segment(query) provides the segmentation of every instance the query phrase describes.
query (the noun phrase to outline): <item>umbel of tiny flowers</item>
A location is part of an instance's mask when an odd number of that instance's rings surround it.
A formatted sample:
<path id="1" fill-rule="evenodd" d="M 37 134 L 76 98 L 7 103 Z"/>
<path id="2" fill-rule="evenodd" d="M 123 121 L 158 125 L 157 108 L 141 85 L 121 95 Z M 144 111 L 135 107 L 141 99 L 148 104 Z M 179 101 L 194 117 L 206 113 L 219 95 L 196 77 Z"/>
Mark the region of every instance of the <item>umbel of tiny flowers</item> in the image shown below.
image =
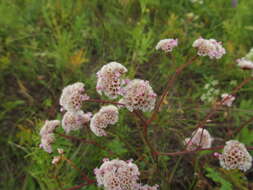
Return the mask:
<path id="1" fill-rule="evenodd" d="M 195 150 L 198 148 L 210 148 L 212 144 L 213 139 L 207 130 L 202 128 L 200 128 L 198 129 L 192 133 L 192 138 L 186 138 L 184 142 L 187 146 L 186 149 L 190 151 Z"/>
<path id="2" fill-rule="evenodd" d="M 200 39 L 195 40 L 193 44 L 193 47 L 197 48 L 198 50 L 197 54 L 200 56 L 207 56 L 211 59 L 220 59 L 226 52 L 226 50 L 222 47 L 221 42 L 218 42 L 214 39 L 208 39 L 198 38 Z"/>
<path id="3" fill-rule="evenodd" d="M 126 161 L 115 159 L 110 161 L 109 159 L 103 159 L 104 163 L 99 167 L 101 168 L 96 168 L 94 171 L 98 185 L 99 186 L 103 186 L 105 190 L 157 190 L 158 186 L 159 185 L 156 185 L 152 187 L 147 185 L 143 185 L 138 183 L 140 173 L 137 165 L 133 163 L 132 164 L 132 160 Z"/>
<path id="4" fill-rule="evenodd" d="M 246 70 L 252 70 L 253 68 L 253 62 L 252 61 L 245 58 L 240 58 L 242 59 L 237 59 L 237 64 L 241 69 Z"/>
<path id="5" fill-rule="evenodd" d="M 64 150 L 61 148 L 57 148 L 57 150 L 59 154 L 58 156 L 54 156 L 52 162 L 53 165 L 57 164 L 61 161 L 63 153 L 64 153 Z"/>
<path id="6" fill-rule="evenodd" d="M 196 3 L 203 4 L 204 1 L 202 0 L 189 0 L 193 3 Z"/>
<path id="7" fill-rule="evenodd" d="M 228 170 L 233 169 L 238 169 L 244 171 L 246 171 L 251 168 L 252 164 L 252 158 L 248 151 L 247 150 L 244 144 L 241 143 L 236 140 L 229 140 L 231 141 L 227 141 L 222 154 L 218 154 L 219 162 L 220 160 L 220 165 L 224 168 Z"/>
<path id="8" fill-rule="evenodd" d="M 164 40 L 160 40 L 157 44 L 155 48 L 157 49 L 155 50 L 161 50 L 165 52 L 172 52 L 173 48 L 177 46 L 178 46 L 178 39 L 162 39 Z"/>
<path id="9" fill-rule="evenodd" d="M 107 105 L 109 106 L 104 106 L 95 114 L 94 115 L 91 120 L 90 124 L 90 128 L 93 133 L 98 136 L 106 136 L 107 134 L 105 130 L 104 129 L 108 127 L 109 124 L 114 125 L 118 120 L 118 109 L 117 107 L 112 105 Z"/>
<path id="10" fill-rule="evenodd" d="M 110 62 L 102 67 L 97 73 L 97 83 L 96 88 L 97 92 L 101 95 L 103 93 L 108 97 L 112 99 L 114 99 L 118 97 L 121 88 L 124 83 L 124 80 L 121 79 L 121 77 L 125 72 L 126 74 L 127 70 L 124 66 L 119 63 L 115 62 Z"/>
<path id="11" fill-rule="evenodd" d="M 84 113 L 81 109 L 80 111 L 74 112 L 69 112 L 69 111 L 64 114 L 62 121 L 62 127 L 67 134 L 71 131 L 73 131 L 81 129 L 84 125 L 85 124 L 89 122 L 92 116 L 92 114 L 90 113 Z"/>
<path id="12" fill-rule="evenodd" d="M 127 84 L 127 86 L 122 89 L 123 98 L 118 102 L 124 104 L 127 109 L 132 112 L 134 110 L 141 110 L 144 112 L 148 111 L 152 111 L 154 108 L 156 100 L 156 96 L 157 96 L 154 92 L 148 81 L 146 81 L 138 79 L 134 79 Z"/>
<path id="13" fill-rule="evenodd" d="M 221 99 L 222 105 L 228 106 L 226 107 L 231 107 L 233 103 L 233 102 L 235 99 L 236 98 L 232 95 L 225 93 L 221 95 L 222 101 Z"/>
<path id="14" fill-rule="evenodd" d="M 76 112 L 80 110 L 82 105 L 82 102 L 89 99 L 89 95 L 85 94 L 84 84 L 80 82 L 76 82 L 76 83 L 66 86 L 62 91 L 62 93 L 60 99 L 60 105 L 62 106 L 63 110 L 66 110 L 70 112 Z"/>
<path id="15" fill-rule="evenodd" d="M 50 120 L 52 121 L 46 120 L 44 125 L 43 126 L 40 131 L 41 141 L 40 147 L 44 149 L 46 152 L 51 153 L 52 151 L 51 143 L 53 143 L 55 138 L 53 133 L 56 127 L 60 125 L 60 121 L 58 120 Z"/>

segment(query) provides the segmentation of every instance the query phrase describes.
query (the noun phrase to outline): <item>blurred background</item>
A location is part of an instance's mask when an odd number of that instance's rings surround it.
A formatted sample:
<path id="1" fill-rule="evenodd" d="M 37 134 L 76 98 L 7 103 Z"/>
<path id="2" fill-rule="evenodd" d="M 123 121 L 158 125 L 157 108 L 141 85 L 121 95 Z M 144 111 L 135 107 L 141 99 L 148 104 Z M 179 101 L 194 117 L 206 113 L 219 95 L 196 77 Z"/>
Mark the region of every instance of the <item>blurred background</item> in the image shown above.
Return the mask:
<path id="1" fill-rule="evenodd" d="M 182 140 L 191 134 L 196 124 L 205 116 L 213 102 L 223 93 L 232 91 L 234 87 L 251 74 L 238 69 L 235 60 L 245 56 L 253 46 L 253 1 L 247 0 L 232 1 L 228 0 L 205 0 L 201 1 L 181 0 L 0 0 L 0 7 L 0 163 L 0 189 L 6 190 L 61 189 L 70 188 L 83 182 L 80 172 L 75 170 L 63 162 L 56 166 L 51 164 L 52 156 L 39 148 L 40 140 L 38 133 L 45 119 L 61 119 L 59 97 L 64 86 L 79 81 L 84 82 L 88 93 L 91 97 L 105 99 L 96 93 L 96 72 L 105 64 L 111 61 L 118 61 L 128 68 L 127 78 L 139 78 L 148 80 L 156 93 L 160 95 L 167 79 L 174 73 L 176 68 L 194 56 L 196 52 L 192 47 L 193 41 L 199 37 L 215 39 L 222 42 L 227 54 L 219 61 L 200 58 L 179 76 L 154 125 L 158 127 L 149 131 L 152 141 L 156 143 L 156 148 L 163 152 L 177 151 L 184 148 Z M 121 110 L 120 121 L 117 125 L 110 128 L 112 134 L 104 138 L 96 137 L 86 128 L 71 135 L 95 140 L 117 153 L 116 157 L 127 160 L 133 157 L 142 172 L 141 178 L 144 183 L 159 184 L 161 190 L 174 189 L 221 189 L 226 190 L 235 189 L 239 190 L 253 189 L 253 169 L 244 175 L 238 171 L 230 172 L 220 169 L 218 161 L 204 153 L 179 157 L 161 157 L 158 163 L 154 164 L 146 147 L 144 147 L 138 132 L 138 120 L 125 110 Z M 232 108 L 219 111 L 208 125 L 211 133 L 217 138 L 216 143 L 223 144 L 231 131 L 253 116 L 252 81 L 240 91 Z M 94 180 L 93 169 L 99 166 L 104 157 L 111 157 L 108 152 L 84 143 L 70 141 L 58 136 L 54 146 L 65 148 L 66 156 Z M 168 57 L 163 53 L 155 50 L 156 43 L 163 38 L 178 38 L 180 44 L 173 52 L 173 56 Z M 234 137 L 247 145 L 253 145 L 252 123 Z M 85 111 L 97 112 L 99 105 L 94 103 L 86 103 L 84 107 Z M 99 189 L 94 185 L 78 189 L 94 190 Z"/>

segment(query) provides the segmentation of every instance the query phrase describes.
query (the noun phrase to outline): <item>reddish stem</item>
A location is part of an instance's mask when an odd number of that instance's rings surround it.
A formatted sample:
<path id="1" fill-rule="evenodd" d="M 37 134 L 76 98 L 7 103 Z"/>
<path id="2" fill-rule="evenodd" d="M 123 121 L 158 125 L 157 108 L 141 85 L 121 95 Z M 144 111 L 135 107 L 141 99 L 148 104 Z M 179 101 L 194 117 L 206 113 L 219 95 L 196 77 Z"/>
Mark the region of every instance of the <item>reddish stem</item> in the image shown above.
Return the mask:
<path id="1" fill-rule="evenodd" d="M 224 102 L 228 100 L 229 98 L 229 96 L 225 98 L 220 101 L 219 101 L 214 105 L 212 110 L 205 116 L 204 120 L 203 120 L 197 124 L 196 129 L 197 131 L 200 128 L 202 128 L 210 117 L 218 110 L 218 108 L 222 106 Z M 251 76 L 245 79 L 232 91 L 231 95 L 234 96 L 235 96 L 235 95 L 242 87 L 253 79 Z M 191 143 L 193 136 L 194 135 L 192 135 L 186 146 L 187 146 Z M 203 131 L 202 132 L 203 134 Z"/>
<path id="2" fill-rule="evenodd" d="M 242 129 L 253 121 L 253 117 L 250 118 L 250 119 L 246 121 L 237 129 L 232 133 L 232 136 L 239 133 Z"/>
<path id="3" fill-rule="evenodd" d="M 94 145 L 104 150 L 107 149 L 107 151 L 112 155 L 116 155 L 116 153 L 115 153 L 110 150 L 109 151 L 106 147 L 102 146 L 96 142 L 95 141 L 87 140 L 83 138 L 79 138 L 74 136 L 65 135 L 60 133 L 57 133 L 58 135 L 65 138 L 70 140 L 83 142 L 85 143 Z"/>
<path id="4" fill-rule="evenodd" d="M 165 97 L 168 95 L 169 89 L 171 89 L 173 86 L 177 76 L 188 66 L 192 64 L 197 57 L 198 56 L 195 56 L 186 63 L 182 65 L 177 68 L 175 73 L 172 77 L 172 78 L 169 79 L 165 88 L 162 94 L 160 99 L 156 105 L 155 109 L 151 116 L 151 117 L 148 122 L 148 124 L 151 124 L 152 122 L 155 118 L 157 113 L 158 113 L 163 102 Z"/>
<path id="5" fill-rule="evenodd" d="M 217 147 L 205 148 L 201 148 L 194 150 L 186 150 L 178 152 L 174 152 L 168 153 L 157 152 L 158 155 L 172 156 L 176 156 L 188 154 L 195 153 L 202 151 L 210 150 L 211 151 L 222 149 L 225 147 L 223 146 L 215 146 Z M 248 150 L 253 150 L 253 147 L 247 147 Z"/>

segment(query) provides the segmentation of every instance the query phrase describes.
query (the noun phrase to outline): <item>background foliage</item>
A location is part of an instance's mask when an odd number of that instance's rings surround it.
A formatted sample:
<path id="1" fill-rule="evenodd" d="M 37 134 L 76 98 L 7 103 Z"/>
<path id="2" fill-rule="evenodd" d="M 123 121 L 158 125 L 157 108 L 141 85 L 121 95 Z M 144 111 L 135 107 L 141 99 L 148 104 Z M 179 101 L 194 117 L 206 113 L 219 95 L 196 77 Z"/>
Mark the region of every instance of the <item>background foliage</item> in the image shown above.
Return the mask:
<path id="1" fill-rule="evenodd" d="M 46 0 L 1 0 L 0 5 L 0 103 L 1 141 L 0 162 L 1 171 L 0 178 L 0 189 L 31 189 L 63 189 L 83 183 L 80 173 L 64 162 L 56 166 L 51 165 L 52 156 L 39 149 L 39 140 L 38 132 L 45 119 L 60 118 L 58 99 L 62 89 L 65 85 L 78 81 L 84 82 L 90 96 L 98 98 L 95 88 L 96 80 L 95 74 L 101 66 L 110 61 L 117 61 L 125 65 L 129 70 L 128 77 L 149 80 L 155 92 L 161 94 L 165 82 L 178 66 L 184 63 L 196 53 L 191 47 L 193 41 L 200 36 L 216 39 L 223 42 L 227 52 L 226 56 L 218 61 L 200 58 L 180 75 L 153 127 L 148 132 L 159 151 L 168 152 L 183 149 L 182 139 L 191 134 L 194 127 L 210 108 L 210 104 L 202 102 L 199 97 L 205 92 L 204 85 L 214 80 L 220 82 L 214 87 L 220 89 L 220 93 L 232 91 L 234 84 L 243 80 L 248 74 L 236 68 L 235 60 L 245 55 L 253 45 L 253 1 L 241 0 L 236 8 L 231 7 L 231 0 L 205 0 L 204 4 L 192 3 L 188 0 Z M 58 137 L 55 147 L 63 147 L 66 151 L 66 156 L 91 177 L 94 178 L 93 169 L 99 166 L 103 157 L 126 159 L 133 158 L 142 171 L 142 181 L 151 184 L 159 183 L 161 190 L 174 189 L 253 189 L 252 169 L 245 175 L 237 171 L 228 172 L 220 168 L 217 160 L 204 153 L 179 157 L 160 157 L 158 163 L 154 163 L 140 138 L 138 130 L 138 120 L 125 110 L 121 110 L 119 123 L 110 129 L 111 134 L 107 137 L 97 138 L 87 129 L 72 133 L 71 135 L 92 139 L 104 145 L 118 154 L 113 157 L 106 151 L 87 144 L 74 142 Z M 253 88 L 251 82 L 241 90 L 232 109 L 219 111 L 209 124 L 211 134 L 217 138 L 215 143 L 222 144 L 228 139 L 231 131 L 253 115 L 252 109 L 253 103 L 252 98 Z M 162 38 L 179 38 L 179 47 L 173 52 L 173 58 L 169 58 L 154 49 L 156 43 Z M 234 137 L 248 145 L 253 145 L 251 124 Z M 85 110 L 94 112 L 100 108 L 98 104 L 88 103 L 84 105 Z M 94 186 L 81 188 L 92 190 L 99 189 Z"/>

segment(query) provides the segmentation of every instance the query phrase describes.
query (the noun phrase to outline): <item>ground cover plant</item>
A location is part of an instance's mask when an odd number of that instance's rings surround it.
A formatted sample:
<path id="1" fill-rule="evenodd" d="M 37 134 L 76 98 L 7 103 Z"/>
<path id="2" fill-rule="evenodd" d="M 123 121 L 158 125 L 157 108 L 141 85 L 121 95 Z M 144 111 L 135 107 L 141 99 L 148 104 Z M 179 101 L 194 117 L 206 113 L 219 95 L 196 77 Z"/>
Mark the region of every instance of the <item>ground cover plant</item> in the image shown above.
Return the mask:
<path id="1" fill-rule="evenodd" d="M 0 28 L 1 112 L 0 116 L 1 124 L 1 189 L 114 189 L 194 189 L 252 189 L 251 149 L 253 144 L 252 127 L 253 117 L 251 108 L 253 104 L 251 99 L 252 87 L 252 50 L 253 2 L 223 0 L 217 1 L 205 0 L 201 1 L 179 0 L 164 1 L 134 0 L 87 1 L 53 0 L 42 1 L 34 0 L 12 1 L 0 1 Z"/>

